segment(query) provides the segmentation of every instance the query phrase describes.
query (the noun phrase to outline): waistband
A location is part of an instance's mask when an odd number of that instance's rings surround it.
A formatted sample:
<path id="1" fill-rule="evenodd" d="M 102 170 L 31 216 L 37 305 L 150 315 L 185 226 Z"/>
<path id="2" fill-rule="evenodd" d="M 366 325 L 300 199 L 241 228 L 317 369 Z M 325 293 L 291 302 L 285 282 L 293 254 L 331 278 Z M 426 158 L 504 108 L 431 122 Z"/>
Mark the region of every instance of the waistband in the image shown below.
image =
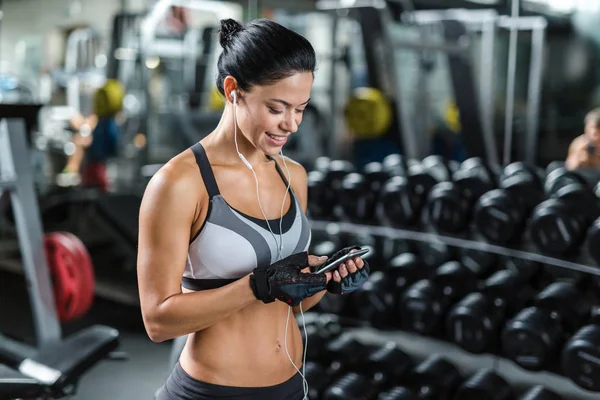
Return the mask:
<path id="1" fill-rule="evenodd" d="M 304 396 L 303 389 L 303 381 L 301 376 L 298 372 L 292 377 L 283 383 L 272 386 L 262 387 L 239 387 L 219 385 L 202 381 L 192 377 L 177 363 L 167 381 L 165 387 L 172 398 L 184 400 L 217 399 L 278 400 L 302 400 Z"/>

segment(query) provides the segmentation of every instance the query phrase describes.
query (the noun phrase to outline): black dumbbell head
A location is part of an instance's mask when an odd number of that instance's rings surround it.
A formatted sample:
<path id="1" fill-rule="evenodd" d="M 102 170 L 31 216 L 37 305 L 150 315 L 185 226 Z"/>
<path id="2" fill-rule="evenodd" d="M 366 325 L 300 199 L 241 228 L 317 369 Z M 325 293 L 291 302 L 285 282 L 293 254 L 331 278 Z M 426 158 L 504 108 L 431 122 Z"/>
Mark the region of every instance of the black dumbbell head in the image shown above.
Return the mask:
<path id="1" fill-rule="evenodd" d="M 318 324 L 310 324 L 306 326 L 306 335 L 302 329 L 301 335 L 305 343 L 307 338 L 310 345 L 307 348 L 306 359 L 312 361 L 323 361 L 323 357 L 327 341 L 331 339 L 327 332 L 322 329 Z"/>
<path id="2" fill-rule="evenodd" d="M 327 217 L 331 212 L 333 208 L 333 203 L 331 202 L 327 203 L 326 194 L 327 190 L 326 172 L 315 170 L 308 173 L 307 177 L 308 197 L 308 208 L 310 213 L 317 218 Z"/>
<path id="3" fill-rule="evenodd" d="M 382 163 L 382 169 L 390 176 L 406 176 L 409 167 L 407 161 L 405 157 L 399 154 L 392 154 L 385 157 Z"/>
<path id="4" fill-rule="evenodd" d="M 350 372 L 335 380 L 325 392 L 323 396 L 323 400 L 370 400 L 376 391 L 370 380 L 366 377 L 353 372 Z"/>
<path id="5" fill-rule="evenodd" d="M 589 254 L 593 261 L 596 265 L 600 265 L 600 218 L 597 218 L 592 224 L 588 230 L 587 234 L 586 243 L 587 249 Z"/>
<path id="6" fill-rule="evenodd" d="M 512 360 L 523 368 L 528 370 L 537 371 L 544 369 L 555 357 L 558 351 L 563 335 L 559 322 L 554 319 L 551 312 L 547 310 L 535 307 L 529 307 L 524 309 L 509 321 L 507 323 L 502 333 L 502 349 L 503 353 L 507 358 Z"/>
<path id="7" fill-rule="evenodd" d="M 338 202 L 341 206 L 344 213 L 351 221 L 359 223 L 368 221 L 372 216 L 370 213 L 372 204 L 374 200 L 373 193 L 370 189 L 368 184 L 363 175 L 358 173 L 349 173 L 342 179 L 338 193 Z"/>
<path id="8" fill-rule="evenodd" d="M 579 386 L 587 390 L 595 392 L 600 392 L 600 325 L 597 324 L 584 326 L 565 344 L 562 355 L 562 367 L 564 375 L 571 379 L 575 383 Z"/>
<path id="9" fill-rule="evenodd" d="M 377 400 L 419 400 L 419 398 L 414 392 L 409 389 L 405 387 L 400 386 L 396 386 L 387 391 L 380 393 Z"/>
<path id="10" fill-rule="evenodd" d="M 579 183 L 570 183 L 556 190 L 553 196 L 563 200 L 574 207 L 577 215 L 589 221 L 596 219 L 600 215 L 598 200 L 590 188 L 586 185 Z"/>
<path id="11" fill-rule="evenodd" d="M 429 242 L 419 242 L 418 245 L 419 255 L 421 259 L 424 264 L 431 268 L 436 268 L 444 263 L 453 259 L 454 257 L 455 249 L 443 243 Z"/>
<path id="12" fill-rule="evenodd" d="M 390 176 L 387 171 L 384 170 L 382 164 L 378 162 L 370 162 L 364 166 L 363 170 L 363 174 L 372 191 L 378 194 L 386 181 L 390 178 Z"/>
<path id="13" fill-rule="evenodd" d="M 445 297 L 450 298 L 457 299 L 475 290 L 476 291 L 478 279 L 474 272 L 457 261 L 450 261 L 443 264 L 437 268 L 434 275 L 431 279 L 438 287 L 442 288 Z"/>
<path id="14" fill-rule="evenodd" d="M 392 259 L 389 264 L 389 268 L 386 272 L 386 275 L 395 283 L 396 291 L 400 291 L 410 285 L 422 279 L 426 279 L 430 276 L 432 269 L 427 267 L 419 258 L 418 256 L 412 253 L 402 253 Z"/>
<path id="15" fill-rule="evenodd" d="M 450 165 L 443 157 L 436 155 L 431 155 L 426 157 L 422 160 L 421 164 L 428 173 L 435 178 L 436 181 L 439 182 L 449 181 L 452 179 L 453 171 L 450 166 Z"/>
<path id="16" fill-rule="evenodd" d="M 531 238 L 533 242 L 539 250 L 546 254 L 557 256 L 562 256 L 576 249 L 585 234 L 585 227 L 582 222 L 575 218 L 572 206 L 560 199 L 552 198 L 541 203 L 534 209 L 530 224 L 530 229 Z"/>
<path id="17" fill-rule="evenodd" d="M 395 297 L 394 282 L 388 279 L 386 275 L 381 271 L 372 272 L 367 282 L 359 289 L 353 293 L 352 300 L 356 314 L 361 319 L 369 322 L 375 327 L 383 327 L 390 326 L 395 319 L 393 314 Z"/>
<path id="18" fill-rule="evenodd" d="M 460 383 L 462 378 L 455 366 L 443 357 L 439 355 L 432 355 L 417 366 L 411 375 L 410 381 L 416 392 L 422 398 L 434 400 L 449 400 Z"/>
<path id="19" fill-rule="evenodd" d="M 496 306 L 493 298 L 484 296 L 482 293 L 476 292 L 468 295 L 451 308 L 446 320 L 446 335 L 450 340 L 469 352 L 477 354 L 483 353 L 494 349 L 499 335 L 499 328 L 502 322 L 503 315 L 503 311 L 501 307 Z"/>
<path id="20" fill-rule="evenodd" d="M 462 196 L 459 188 L 451 182 L 442 182 L 434 186 L 429 193 L 427 203 L 427 211 L 428 221 L 431 226 L 440 233 L 451 234 L 456 234 L 464 231 L 467 227 L 469 216 L 468 204 L 466 199 Z"/>
<path id="21" fill-rule="evenodd" d="M 461 254 L 460 261 L 462 265 L 470 270 L 479 278 L 486 278 L 496 269 L 497 256 L 492 253 L 469 248 L 462 248 L 460 251 Z"/>
<path id="22" fill-rule="evenodd" d="M 514 395 L 511 386 L 500 376 L 493 371 L 488 369 L 485 369 L 478 372 L 462 384 L 458 389 L 453 400 L 514 400 Z"/>
<path id="23" fill-rule="evenodd" d="M 500 189 L 496 189 L 483 194 L 478 200 L 475 206 L 473 217 L 476 229 L 487 241 L 500 244 L 506 244 L 519 237 L 523 229 L 525 218 L 525 211 L 522 205 L 512 197 L 505 191 Z"/>
<path id="24" fill-rule="evenodd" d="M 509 270 L 517 274 L 521 278 L 523 282 L 530 283 L 535 280 L 536 280 L 542 268 L 540 264 L 536 262 L 516 257 L 504 256 L 506 257 L 501 257 L 500 265 L 505 269 Z"/>
<path id="25" fill-rule="evenodd" d="M 322 394 L 331 380 L 331 377 L 323 366 L 314 362 L 308 361 L 307 360 L 304 370 L 305 379 L 307 380 L 309 389 L 309 398 L 320 398 Z"/>
<path id="26" fill-rule="evenodd" d="M 362 373 L 367 375 L 373 377 L 385 386 L 404 378 L 408 372 L 412 365 L 412 359 L 398 347 L 396 343 L 392 342 L 388 342 L 375 349 L 369 354 L 365 364 Z M 379 374 L 379 378 L 375 377 Z"/>
<path id="27" fill-rule="evenodd" d="M 568 282 L 555 282 L 546 287 L 543 291 L 538 294 L 535 299 L 535 306 L 546 309 L 554 313 L 561 323 L 566 332 L 572 332 L 588 320 L 590 315 L 591 307 L 587 300 L 582 294 L 580 289 L 572 283 Z"/>
<path id="28" fill-rule="evenodd" d="M 563 400 L 562 397 L 540 385 L 533 387 L 523 394 L 524 395 L 518 399 L 520 400 Z"/>
<path id="29" fill-rule="evenodd" d="M 364 358 L 369 350 L 368 346 L 349 335 L 342 335 L 331 340 L 326 344 L 325 351 L 325 356 L 331 361 L 339 361 L 345 369 L 352 369 L 364 361 Z"/>
<path id="30" fill-rule="evenodd" d="M 550 197 L 560 189 L 570 183 L 575 183 L 586 184 L 585 179 L 580 175 L 574 171 L 570 171 L 563 167 L 559 167 L 550 172 L 546 177 L 544 184 L 544 189 L 546 196 Z"/>
<path id="31" fill-rule="evenodd" d="M 466 160 L 462 163 L 457 171 L 453 175 L 453 180 L 459 188 L 463 196 L 467 198 L 471 202 L 476 201 L 480 196 L 494 188 L 495 184 L 492 173 L 488 166 L 481 158 L 475 157 Z"/>
<path id="32" fill-rule="evenodd" d="M 316 170 L 325 173 L 329 170 L 329 165 L 330 167 L 331 160 L 329 157 L 321 156 L 315 160 L 313 170 Z"/>
<path id="33" fill-rule="evenodd" d="M 419 203 L 407 178 L 402 176 L 394 176 L 387 181 L 384 185 L 380 197 L 378 214 L 389 220 L 392 225 L 400 227 L 410 226 L 417 222 L 419 215 Z"/>
<path id="34" fill-rule="evenodd" d="M 430 280 L 422 280 L 415 283 L 409 287 L 400 298 L 398 305 L 401 325 L 403 329 L 420 333 L 420 334 L 431 335 L 438 333 L 445 306 L 445 299 L 443 294 L 437 286 Z"/>

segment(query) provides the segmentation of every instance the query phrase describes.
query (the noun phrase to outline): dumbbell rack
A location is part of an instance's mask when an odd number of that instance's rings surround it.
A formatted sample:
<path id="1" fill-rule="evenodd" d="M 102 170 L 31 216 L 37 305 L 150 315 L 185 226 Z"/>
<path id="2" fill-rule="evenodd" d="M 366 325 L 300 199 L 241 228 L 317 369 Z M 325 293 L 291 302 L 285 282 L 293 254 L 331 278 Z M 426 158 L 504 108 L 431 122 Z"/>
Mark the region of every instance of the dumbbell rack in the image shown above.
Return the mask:
<path id="1" fill-rule="evenodd" d="M 430 243 L 439 243 L 460 248 L 464 248 L 497 254 L 502 256 L 513 257 L 544 264 L 551 265 L 591 275 L 600 276 L 600 268 L 582 263 L 569 261 L 536 253 L 527 245 L 525 250 L 517 249 L 494 245 L 486 242 L 462 238 L 457 236 L 443 235 L 435 233 L 423 231 L 394 228 L 385 226 L 379 226 L 363 225 L 345 222 L 321 221 L 311 220 L 312 230 L 328 232 L 333 225 L 337 232 L 344 233 L 365 234 L 373 236 L 379 236 L 394 239 L 416 241 Z"/>
<path id="2" fill-rule="evenodd" d="M 578 400 L 590 400 L 599 398 L 598 394 L 586 391 L 576 385 L 566 377 L 550 372 L 532 372 L 521 368 L 509 360 L 493 354 L 473 354 L 449 342 L 409 332 L 396 330 L 379 330 L 375 328 L 360 327 L 348 329 L 346 333 L 366 343 L 378 344 L 388 341 L 396 342 L 407 354 L 417 359 L 423 359 L 435 353 L 442 354 L 456 365 L 465 376 L 483 368 L 491 368 L 504 377 L 512 386 L 519 387 L 542 385 L 567 399 Z M 529 244 L 522 249 L 515 249 L 491 244 L 481 241 L 456 236 L 444 235 L 421 230 L 400 229 L 387 226 L 376 226 L 334 221 L 311 220 L 312 230 L 334 234 L 343 233 L 360 234 L 383 237 L 391 239 L 443 244 L 455 247 L 470 249 L 516 258 L 558 267 L 596 276 L 600 276 L 600 268 L 586 263 L 573 262 L 536 253 Z"/>

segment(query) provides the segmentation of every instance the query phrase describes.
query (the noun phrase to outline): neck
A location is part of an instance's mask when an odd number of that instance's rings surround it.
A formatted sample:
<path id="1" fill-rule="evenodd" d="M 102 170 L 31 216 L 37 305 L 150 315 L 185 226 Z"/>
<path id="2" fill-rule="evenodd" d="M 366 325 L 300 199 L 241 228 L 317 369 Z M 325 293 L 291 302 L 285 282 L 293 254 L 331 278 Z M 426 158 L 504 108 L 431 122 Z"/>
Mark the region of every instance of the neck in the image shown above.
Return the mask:
<path id="1" fill-rule="evenodd" d="M 233 115 L 233 106 L 229 102 L 226 106 L 219 123 L 215 130 L 210 134 L 211 138 L 210 142 L 218 147 L 224 159 L 229 161 L 234 160 L 235 163 L 243 163 L 237 153 L 234 137 L 235 133 Z M 254 146 L 243 134 L 239 126 L 237 126 L 237 143 L 239 151 L 249 162 L 254 168 L 268 160 L 264 152 Z"/>

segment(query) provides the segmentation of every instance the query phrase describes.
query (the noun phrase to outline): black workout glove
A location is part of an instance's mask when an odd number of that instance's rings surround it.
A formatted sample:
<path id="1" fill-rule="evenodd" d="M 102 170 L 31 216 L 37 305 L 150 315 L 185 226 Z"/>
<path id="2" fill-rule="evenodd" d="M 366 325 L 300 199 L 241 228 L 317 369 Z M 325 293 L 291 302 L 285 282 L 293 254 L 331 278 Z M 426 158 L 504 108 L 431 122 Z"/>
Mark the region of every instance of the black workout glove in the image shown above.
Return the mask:
<path id="1" fill-rule="evenodd" d="M 256 298 L 266 303 L 270 303 L 278 299 L 292 306 L 296 306 L 304 299 L 326 289 L 326 274 L 304 273 L 300 271 L 308 266 L 308 252 L 301 252 L 289 256 L 268 266 L 260 266 L 254 269 L 253 273 L 250 277 L 250 285 Z"/>
<path id="2" fill-rule="evenodd" d="M 332 279 L 328 282 L 327 287 L 328 292 L 335 294 L 345 294 L 353 292 L 358 289 L 368 280 L 370 271 L 368 262 L 363 259 L 364 264 L 363 268 L 359 269 L 353 273 L 350 273 L 338 283 Z M 353 250 L 359 250 L 360 246 L 351 246 L 340 250 L 330 257 L 325 263 L 327 263 L 331 260 L 338 258 L 348 253 Z"/>

